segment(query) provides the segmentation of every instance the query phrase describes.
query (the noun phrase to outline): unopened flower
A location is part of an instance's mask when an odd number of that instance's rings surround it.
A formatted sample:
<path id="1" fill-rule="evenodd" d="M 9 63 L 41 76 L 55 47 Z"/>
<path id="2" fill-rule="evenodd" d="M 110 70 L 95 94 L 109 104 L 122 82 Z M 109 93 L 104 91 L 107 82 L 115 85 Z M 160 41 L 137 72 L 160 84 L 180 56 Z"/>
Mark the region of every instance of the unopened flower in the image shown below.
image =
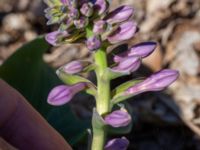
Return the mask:
<path id="1" fill-rule="evenodd" d="M 52 105 L 57 106 L 63 105 L 67 103 L 72 99 L 75 94 L 81 91 L 86 87 L 85 83 L 78 83 L 76 84 L 68 86 L 70 85 L 61 85 L 57 86 L 51 90 L 48 96 L 48 98 L 47 102 Z"/>
<path id="2" fill-rule="evenodd" d="M 119 23 L 125 21 L 126 21 L 132 16 L 134 11 L 132 7 L 130 6 L 122 6 L 118 8 L 111 12 L 106 16 L 104 20 L 105 20 L 109 23 L 111 24 L 115 23 Z"/>
<path id="3" fill-rule="evenodd" d="M 115 32 L 108 36 L 108 41 L 113 44 L 118 43 L 123 41 L 128 40 L 134 36 L 137 30 L 137 26 L 135 22 L 131 21 L 127 21 L 129 22 L 122 23 Z"/>
<path id="4" fill-rule="evenodd" d="M 131 94 L 136 95 L 144 92 L 151 91 L 160 91 L 164 89 L 171 84 L 177 79 L 179 75 L 178 71 L 169 69 L 165 69 L 160 71 L 156 73 L 155 73 L 148 78 L 142 82 L 137 84 L 132 87 L 129 88 L 126 92 L 126 94 Z"/>
<path id="5" fill-rule="evenodd" d="M 83 15 L 89 17 L 93 14 L 93 7 L 91 3 L 85 3 L 81 6 L 80 10 Z"/>
<path id="6" fill-rule="evenodd" d="M 129 141 L 124 137 L 120 138 L 116 138 L 109 141 L 108 142 L 105 147 L 104 150 L 127 150 L 129 143 Z"/>
<path id="7" fill-rule="evenodd" d="M 131 56 L 138 56 L 142 58 L 144 58 L 148 56 L 154 51 L 156 47 L 156 43 L 154 42 L 144 42 L 137 44 L 133 46 L 128 50 L 115 56 L 114 57 L 114 61 L 117 62 L 121 61 L 122 60 L 126 57 Z"/>
<path id="8" fill-rule="evenodd" d="M 111 113 L 105 116 L 104 120 L 106 124 L 110 125 L 110 126 L 118 128 L 116 127 L 124 127 L 128 125 L 129 125 L 129 124 L 131 121 L 131 117 L 127 111 L 125 110 L 117 110 L 115 111 L 114 111 Z"/>
<path id="9" fill-rule="evenodd" d="M 121 60 L 117 66 L 112 68 L 111 70 L 115 72 L 123 73 L 128 74 L 135 71 L 139 68 L 141 64 L 141 60 L 140 57 L 135 56 L 132 56 L 124 58 L 122 61 Z"/>
<path id="10" fill-rule="evenodd" d="M 71 61 L 71 62 L 63 66 L 62 69 L 65 73 L 70 74 L 75 74 L 81 72 L 84 68 L 83 62 L 79 61 Z"/>
<path id="11" fill-rule="evenodd" d="M 62 4 L 69 5 L 69 0 L 60 0 Z"/>
<path id="12" fill-rule="evenodd" d="M 79 11 L 78 10 L 74 8 L 70 8 L 70 10 L 68 14 L 69 18 L 75 19 L 79 18 Z"/>
<path id="13" fill-rule="evenodd" d="M 93 31 L 95 34 L 99 34 L 103 33 L 106 29 L 106 25 L 107 26 L 105 21 L 103 20 L 98 20 L 100 21 L 96 21 L 94 24 Z"/>
<path id="14" fill-rule="evenodd" d="M 65 37 L 69 36 L 69 34 L 65 31 L 53 31 L 55 32 L 48 33 L 45 37 L 46 41 L 50 44 L 54 46 L 56 46 L 57 45 L 59 40 Z"/>
<path id="15" fill-rule="evenodd" d="M 101 43 L 100 39 L 96 36 L 94 36 L 89 38 L 88 38 L 86 42 L 87 48 L 91 51 L 93 51 L 99 49 L 101 47 Z"/>
<path id="16" fill-rule="evenodd" d="M 90 0 L 93 2 L 94 6 L 95 13 L 97 10 L 99 16 L 100 15 L 102 14 L 106 11 L 108 6 L 107 1 L 108 0 Z"/>

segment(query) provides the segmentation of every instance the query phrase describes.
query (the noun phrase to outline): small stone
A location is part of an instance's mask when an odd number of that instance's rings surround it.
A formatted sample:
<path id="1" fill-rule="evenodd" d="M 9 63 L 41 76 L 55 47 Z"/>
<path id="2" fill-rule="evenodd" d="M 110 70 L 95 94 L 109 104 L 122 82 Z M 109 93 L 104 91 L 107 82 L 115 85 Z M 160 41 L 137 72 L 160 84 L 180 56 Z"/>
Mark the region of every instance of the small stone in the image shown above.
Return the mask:
<path id="1" fill-rule="evenodd" d="M 3 28 L 7 31 L 17 30 L 21 30 L 23 31 L 29 28 L 30 28 L 30 26 L 27 21 L 26 18 L 27 17 L 23 14 L 10 14 L 8 15 L 4 18 L 2 22 L 3 26 Z"/>

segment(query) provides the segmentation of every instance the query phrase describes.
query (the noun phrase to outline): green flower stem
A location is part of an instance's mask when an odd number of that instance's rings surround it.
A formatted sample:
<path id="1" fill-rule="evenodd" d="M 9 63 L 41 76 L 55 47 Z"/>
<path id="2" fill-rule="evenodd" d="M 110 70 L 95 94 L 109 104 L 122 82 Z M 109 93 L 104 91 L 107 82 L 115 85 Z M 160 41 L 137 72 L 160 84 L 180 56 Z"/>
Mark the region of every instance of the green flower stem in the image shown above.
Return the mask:
<path id="1" fill-rule="evenodd" d="M 104 77 L 103 79 L 103 75 L 107 67 L 107 60 L 106 51 L 103 49 L 101 49 L 97 51 L 94 56 L 95 62 L 98 67 L 96 70 L 97 82 L 97 93 L 96 102 L 97 112 L 101 115 L 108 113 L 110 110 L 110 80 Z M 95 129 L 93 129 L 93 135 L 92 150 L 103 150 L 106 136 L 106 127 L 105 126 Z"/>
<path id="2" fill-rule="evenodd" d="M 97 111 L 101 116 L 103 115 L 110 112 L 110 94 L 111 96 L 110 89 L 110 79 L 106 76 L 104 76 L 105 70 L 106 70 L 108 66 L 107 61 L 106 47 L 102 47 L 94 53 L 94 58 L 96 66 L 97 64 L 97 69 L 95 70 L 97 78 L 97 87 L 96 106 Z M 104 148 L 106 136 L 106 126 L 104 126 L 104 125 L 98 128 L 97 129 L 95 125 L 93 125 L 93 133 L 92 150 L 103 150 Z M 89 37 L 93 35 L 93 34 L 90 29 L 87 29 L 87 36 Z"/>
<path id="3" fill-rule="evenodd" d="M 110 83 L 109 79 L 102 75 L 104 74 L 107 67 L 107 58 L 105 50 L 99 49 L 95 54 L 94 59 L 95 57 L 95 62 L 98 67 L 96 70 L 97 82 L 97 95 L 96 102 L 97 112 L 101 115 L 108 113 L 110 110 Z"/>

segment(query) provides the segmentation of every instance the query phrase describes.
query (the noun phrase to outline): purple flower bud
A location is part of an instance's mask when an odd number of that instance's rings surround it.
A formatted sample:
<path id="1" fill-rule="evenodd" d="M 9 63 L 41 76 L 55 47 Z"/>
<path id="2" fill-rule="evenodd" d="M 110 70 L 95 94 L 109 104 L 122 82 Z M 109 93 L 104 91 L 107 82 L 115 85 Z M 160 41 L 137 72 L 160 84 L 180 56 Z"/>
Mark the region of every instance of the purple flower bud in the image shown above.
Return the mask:
<path id="1" fill-rule="evenodd" d="M 118 128 L 116 127 L 124 127 L 128 125 L 131 121 L 131 117 L 127 111 L 125 110 L 117 110 L 115 111 L 114 111 L 110 114 L 105 116 L 104 120 L 106 124 L 110 125 L 110 126 Z"/>
<path id="2" fill-rule="evenodd" d="M 116 138 L 109 141 L 108 142 L 106 145 L 104 150 L 127 150 L 129 143 L 129 141 L 124 137 L 120 138 Z"/>
<path id="3" fill-rule="evenodd" d="M 56 106 L 60 106 L 65 104 L 69 102 L 73 97 L 75 94 L 81 91 L 86 87 L 85 83 L 78 83 L 70 86 L 66 85 L 61 85 L 57 86 L 51 90 L 48 96 L 48 98 L 47 102 L 52 105 Z"/>
<path id="4" fill-rule="evenodd" d="M 72 8 L 72 7 L 76 8 L 77 4 L 77 0 L 61 0 L 62 3 L 66 5 L 70 8 Z"/>
<path id="5" fill-rule="evenodd" d="M 93 31 L 95 34 L 99 34 L 103 33 L 106 29 L 106 25 L 107 26 L 105 21 L 103 20 L 98 20 L 100 21 L 96 21 L 94 24 Z"/>
<path id="6" fill-rule="evenodd" d="M 129 88 L 126 92 L 126 94 L 132 94 L 136 95 L 144 92 L 151 91 L 159 91 L 164 89 L 171 84 L 177 79 L 179 75 L 178 71 L 169 69 L 165 69 L 160 71 L 156 73 L 155 73 L 148 78 L 142 82 L 137 84 L 132 87 Z"/>
<path id="7" fill-rule="evenodd" d="M 93 37 L 88 38 L 86 42 L 87 48 L 91 51 L 99 49 L 101 46 L 101 41 L 100 40 L 97 36 L 93 36 Z"/>
<path id="8" fill-rule="evenodd" d="M 57 43 L 59 39 L 60 38 L 69 36 L 69 34 L 65 31 L 56 31 L 49 33 L 45 36 L 45 40 L 50 44 L 54 46 L 55 46 L 59 43 Z"/>
<path id="9" fill-rule="evenodd" d="M 129 57 L 123 59 L 123 60 L 119 62 L 118 66 L 112 68 L 111 70 L 115 72 L 117 72 L 129 74 L 130 72 L 134 72 L 135 71 L 140 67 L 141 63 L 141 59 L 139 57 L 131 56 Z"/>
<path id="10" fill-rule="evenodd" d="M 78 10 L 74 8 L 70 8 L 70 10 L 69 15 L 68 13 L 69 18 L 76 19 L 79 17 L 79 11 Z"/>
<path id="11" fill-rule="evenodd" d="M 74 24 L 77 29 L 79 29 L 83 28 L 87 26 L 89 21 L 88 22 L 88 18 L 81 17 L 80 19 L 76 20 L 74 20 Z"/>
<path id="12" fill-rule="evenodd" d="M 69 0 L 60 0 L 62 4 L 67 5 L 69 5 Z"/>
<path id="13" fill-rule="evenodd" d="M 122 6 L 118 8 L 111 12 L 106 16 L 104 20 L 105 20 L 109 23 L 111 24 L 118 23 L 128 20 L 132 15 L 134 11 L 132 7 L 128 6 Z"/>
<path id="14" fill-rule="evenodd" d="M 138 56 L 142 58 L 144 58 L 148 56 L 154 51 L 156 47 L 156 43 L 154 42 L 142 42 L 144 43 L 140 43 L 133 46 L 127 51 L 115 56 L 114 57 L 114 61 L 117 62 L 121 61 L 124 57 L 131 56 Z"/>
<path id="15" fill-rule="evenodd" d="M 62 67 L 63 71 L 68 74 L 74 74 L 78 73 L 82 71 L 84 67 L 82 62 L 80 61 L 71 61 L 71 62 L 67 64 Z"/>
<path id="16" fill-rule="evenodd" d="M 92 1 L 94 5 L 94 10 L 98 12 L 99 15 L 103 14 L 107 9 L 108 5 L 106 0 L 92 0 Z"/>
<path id="17" fill-rule="evenodd" d="M 81 13 L 86 16 L 89 17 L 93 14 L 93 7 L 91 3 L 84 3 L 80 9 Z"/>
<path id="18" fill-rule="evenodd" d="M 108 41 L 113 44 L 118 43 L 123 41 L 128 40 L 134 36 L 136 31 L 137 31 L 137 27 L 136 23 L 133 22 L 133 21 L 130 21 L 126 22 L 120 25 L 118 29 L 115 32 L 108 36 Z"/>

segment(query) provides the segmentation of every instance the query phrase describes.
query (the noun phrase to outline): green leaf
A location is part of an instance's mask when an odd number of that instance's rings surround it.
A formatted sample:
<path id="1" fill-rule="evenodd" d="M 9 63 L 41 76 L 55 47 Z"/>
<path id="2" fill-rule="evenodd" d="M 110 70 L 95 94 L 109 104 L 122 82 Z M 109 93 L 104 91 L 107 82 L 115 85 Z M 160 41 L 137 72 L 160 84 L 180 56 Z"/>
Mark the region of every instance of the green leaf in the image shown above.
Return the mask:
<path id="1" fill-rule="evenodd" d="M 87 130 L 86 130 L 90 125 L 89 126 L 90 122 L 87 120 L 83 120 L 81 121 L 76 118 L 75 114 L 73 114 L 71 110 L 66 104 L 65 106 L 57 107 L 53 108 L 49 113 L 47 117 L 48 122 L 55 128 L 56 128 L 57 131 L 61 133 L 66 133 L 62 135 L 65 137 L 63 138 L 67 139 L 68 142 L 73 145 L 76 144 L 76 141 L 80 141 L 83 137 L 87 135 Z M 65 127 L 62 126 L 64 125 Z M 59 120 L 58 118 L 59 116 Z"/>
<path id="2" fill-rule="evenodd" d="M 63 107 L 53 107 L 47 104 L 46 100 L 49 92 L 53 87 L 57 85 L 62 83 L 57 77 L 53 70 L 46 64 L 44 63 L 42 58 L 43 54 L 50 47 L 45 41 L 43 37 L 39 37 L 41 38 L 36 39 L 20 48 L 9 58 L 5 62 L 0 68 L 0 77 L 2 78 L 21 93 L 33 106 L 36 110 L 40 112 L 51 124 L 55 128 L 72 144 L 78 142 L 79 136 L 85 132 L 87 125 L 83 122 L 77 119 L 72 113 L 68 104 Z"/>
<path id="3" fill-rule="evenodd" d="M 43 53 L 49 48 L 49 45 L 45 42 L 43 38 L 39 38 L 29 43 L 20 48 L 9 58 L 8 58 L 0 68 L 0 77 L 7 81 L 7 82 L 15 88 L 27 98 L 32 105 L 43 115 L 46 115 L 46 112 L 51 108 L 48 105 L 43 108 L 39 106 L 45 106 L 46 104 L 46 100 L 49 90 L 59 83 L 61 83 L 53 72 L 42 60 Z"/>
<path id="4" fill-rule="evenodd" d="M 111 101 L 113 105 L 123 101 L 135 95 L 125 93 L 125 91 L 129 88 L 142 81 L 143 80 L 130 80 L 132 81 L 128 81 L 122 84 L 115 88 L 112 92 L 112 99 Z"/>

